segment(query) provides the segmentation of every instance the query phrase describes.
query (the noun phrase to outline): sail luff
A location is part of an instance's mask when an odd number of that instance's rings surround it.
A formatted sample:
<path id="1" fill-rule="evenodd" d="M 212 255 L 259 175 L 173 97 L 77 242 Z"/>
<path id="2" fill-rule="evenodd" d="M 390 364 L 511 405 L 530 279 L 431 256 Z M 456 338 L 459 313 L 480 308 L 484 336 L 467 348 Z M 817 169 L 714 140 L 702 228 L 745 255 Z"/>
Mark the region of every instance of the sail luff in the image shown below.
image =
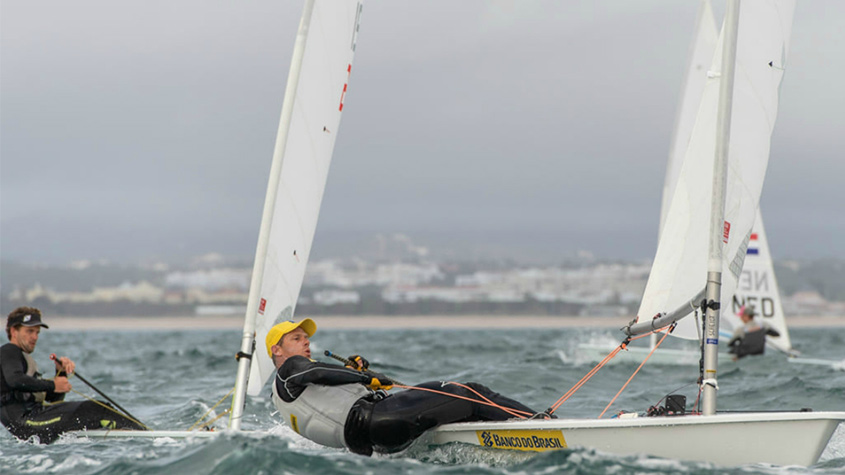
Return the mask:
<path id="1" fill-rule="evenodd" d="M 293 113 L 293 106 L 307 40 L 310 22 L 315 0 L 306 0 L 299 25 L 286 86 L 285 94 L 269 177 L 252 274 L 242 337 L 241 349 L 230 417 L 229 427 L 234 430 L 239 430 L 244 407 L 251 357 L 242 357 L 254 354 L 255 342 L 255 320 L 257 315 L 271 228 L 279 186 L 285 147 Z"/>
<path id="2" fill-rule="evenodd" d="M 275 370 L 265 347 L 266 335 L 272 326 L 282 321 L 293 319 L 311 251 L 328 174 L 344 108 L 358 34 L 358 27 L 362 9 L 360 0 L 316 0 L 313 4 L 296 87 L 292 96 L 285 95 L 285 103 L 292 111 L 285 142 L 277 145 L 283 148 L 284 161 L 279 173 L 279 183 L 271 224 L 259 294 L 251 303 L 259 305 L 254 315 L 254 338 L 261 351 L 255 351 L 250 366 L 246 391 L 247 395 L 258 395 Z"/>
<path id="3" fill-rule="evenodd" d="M 658 236 L 662 233 L 671 202 L 691 137 L 707 78 L 707 70 L 710 66 L 719 36 L 719 32 L 715 23 L 710 0 L 702 0 L 697 13 L 695 32 L 690 47 L 689 59 L 680 94 L 679 104 L 672 135 L 662 196 Z"/>

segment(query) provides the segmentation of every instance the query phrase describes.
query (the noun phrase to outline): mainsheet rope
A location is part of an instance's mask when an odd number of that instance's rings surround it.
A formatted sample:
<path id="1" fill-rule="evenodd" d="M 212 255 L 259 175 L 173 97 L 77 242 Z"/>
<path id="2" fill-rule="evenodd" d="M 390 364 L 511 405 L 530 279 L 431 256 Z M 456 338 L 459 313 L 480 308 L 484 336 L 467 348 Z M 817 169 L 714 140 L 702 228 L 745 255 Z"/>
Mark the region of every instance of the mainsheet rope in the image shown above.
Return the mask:
<path id="1" fill-rule="evenodd" d="M 593 376 L 621 351 L 627 349 L 627 345 L 632 341 L 649 336 L 654 333 L 660 333 L 668 327 L 665 327 L 639 336 L 626 338 L 620 345 L 615 348 L 590 371 L 548 409 L 547 413 L 551 415 L 567 400 L 576 392 Z M 654 349 L 658 347 L 663 340 L 661 339 Z"/>
<path id="2" fill-rule="evenodd" d="M 198 426 L 201 428 L 205 427 L 219 419 L 230 412 L 230 408 L 224 411 L 213 419 L 200 425 L 200 424 L 213 410 L 234 393 L 236 387 L 234 387 L 215 404 L 204 413 L 188 430 L 189 431 L 193 430 L 194 428 Z"/>
<path id="3" fill-rule="evenodd" d="M 445 382 L 448 384 L 453 384 L 468 390 L 477 395 L 481 400 L 433 389 L 414 386 L 397 385 L 393 385 L 393 387 L 402 389 L 424 391 L 464 400 L 497 408 L 518 418 L 525 419 L 533 415 L 532 413 L 511 408 L 497 404 L 491 401 L 472 388 L 460 383 L 454 382 Z"/>
<path id="4" fill-rule="evenodd" d="M 622 387 L 608 404 L 602 412 L 598 417 L 598 419 L 601 419 L 614 402 L 636 375 L 639 371 L 662 343 L 675 328 L 674 322 L 669 328 L 669 329 L 663 336 L 655 345 L 646 357 Z"/>
<path id="5" fill-rule="evenodd" d="M 545 413 L 550 416 L 567 400 L 576 392 L 594 375 L 621 351 L 627 348 L 628 343 L 655 333 L 665 332 L 663 336 L 655 345 L 651 351 L 598 417 L 601 418 L 651 356 L 674 328 L 674 324 L 636 337 L 629 337 L 607 355 L 590 371 L 548 409 Z M 456 382 L 447 382 L 466 389 L 477 395 L 481 400 L 433 389 L 396 384 L 392 386 L 400 389 L 424 391 L 459 399 L 463 399 L 472 402 L 498 408 L 518 418 L 525 419 L 534 415 L 530 413 L 510 408 L 494 403 L 470 387 Z"/>

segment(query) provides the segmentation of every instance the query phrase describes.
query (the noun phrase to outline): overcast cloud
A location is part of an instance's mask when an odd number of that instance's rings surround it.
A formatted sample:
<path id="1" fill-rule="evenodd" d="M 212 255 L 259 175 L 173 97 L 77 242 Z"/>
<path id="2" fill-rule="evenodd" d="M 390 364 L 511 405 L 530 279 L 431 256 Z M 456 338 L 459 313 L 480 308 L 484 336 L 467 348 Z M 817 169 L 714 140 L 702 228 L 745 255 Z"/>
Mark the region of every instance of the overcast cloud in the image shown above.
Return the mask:
<path id="1" fill-rule="evenodd" d="M 583 249 L 605 257 L 650 258 L 655 250 L 661 188 L 676 107 L 698 3 L 693 1 L 480 2 L 371 0 L 365 3 L 356 57 L 318 229 L 314 256 L 343 253 L 346 247 L 376 233 L 404 232 L 422 244 L 555 260 Z M 4 259 L 51 261 L 101 257 L 125 259 L 221 252 L 250 256 L 254 249 L 290 59 L 302 2 L 110 1 L 3 1 L 0 100 L 0 250 Z M 844 2 L 832 0 L 798 3 L 762 206 L 774 258 L 845 257 L 845 223 L 842 150 L 845 139 L 845 63 Z"/>

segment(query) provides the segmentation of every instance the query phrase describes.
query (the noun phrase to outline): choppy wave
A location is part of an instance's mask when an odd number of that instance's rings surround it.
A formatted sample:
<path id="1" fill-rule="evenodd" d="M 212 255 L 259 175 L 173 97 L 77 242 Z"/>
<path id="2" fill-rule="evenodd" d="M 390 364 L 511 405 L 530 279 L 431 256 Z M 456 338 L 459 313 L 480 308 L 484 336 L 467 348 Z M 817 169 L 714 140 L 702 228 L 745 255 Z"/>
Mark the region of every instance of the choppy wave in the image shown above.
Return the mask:
<path id="1" fill-rule="evenodd" d="M 375 473 L 379 472 L 519 474 L 524 473 L 726 473 L 723 467 L 642 456 L 619 456 L 582 448 L 538 454 L 503 452 L 457 444 L 435 447 L 416 444 L 404 453 L 366 458 L 335 449 L 326 449 L 300 437 L 276 420 L 267 388 L 263 397 L 248 399 L 243 433 L 224 432 L 214 439 L 176 440 L 169 439 L 95 440 L 70 435 L 47 447 L 16 440 L 4 431 L 0 432 L 0 466 L 3 474 L 24 473 L 140 474 L 157 473 Z M 545 408 L 563 394 L 590 368 L 578 354 L 578 343 L 614 341 L 615 335 L 587 329 L 517 330 L 389 330 L 321 331 L 314 343 L 315 354 L 326 348 L 340 354 L 365 354 L 375 368 L 410 383 L 439 379 L 479 381 L 534 407 Z M 43 332 L 35 359 L 46 368 L 51 351 L 73 357 L 81 374 L 151 427 L 164 430 L 186 430 L 232 389 L 236 367 L 234 357 L 240 341 L 240 332 L 214 331 L 168 332 L 151 330 L 139 332 Z M 845 372 L 830 366 L 787 364 L 777 356 L 744 360 L 720 370 L 720 410 L 813 408 L 817 410 L 845 410 Z M 613 410 L 643 411 L 677 388 L 694 400 L 696 367 L 647 365 L 613 406 Z M 637 366 L 622 364 L 606 367 L 557 412 L 563 417 L 596 417 Z M 842 473 L 845 469 L 845 428 L 840 427 L 817 465 L 809 468 L 756 465 L 730 469 L 736 473 Z M 799 329 L 792 332 L 796 344 L 808 357 L 843 360 L 845 329 Z M 223 412 L 228 402 L 212 410 L 210 418 Z M 74 382 L 75 389 L 92 394 L 80 381 Z M 224 431 L 225 417 L 212 425 Z"/>

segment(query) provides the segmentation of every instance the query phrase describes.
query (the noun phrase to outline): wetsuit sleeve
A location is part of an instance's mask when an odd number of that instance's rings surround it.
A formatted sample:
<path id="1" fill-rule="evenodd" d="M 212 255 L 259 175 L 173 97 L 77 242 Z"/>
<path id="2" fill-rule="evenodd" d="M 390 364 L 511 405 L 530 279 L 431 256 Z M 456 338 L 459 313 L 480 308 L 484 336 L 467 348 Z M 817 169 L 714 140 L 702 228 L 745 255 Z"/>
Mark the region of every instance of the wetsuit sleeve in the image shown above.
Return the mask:
<path id="1" fill-rule="evenodd" d="M 763 326 L 766 332 L 766 335 L 774 337 L 779 337 L 780 333 L 775 329 L 771 327 L 768 323 L 764 323 Z"/>
<path id="2" fill-rule="evenodd" d="M 745 333 L 744 327 L 739 327 L 734 330 L 734 331 L 731 338 L 728 343 L 729 347 L 734 345 L 738 343 L 743 337 Z"/>
<path id="3" fill-rule="evenodd" d="M 295 356 L 287 359 L 277 372 L 275 381 L 277 392 L 284 401 L 291 402 L 297 398 L 304 390 L 307 384 L 317 384 L 331 386 L 360 383 L 368 385 L 376 374 L 369 374 L 337 365 L 315 362 L 301 356 Z"/>
<path id="4" fill-rule="evenodd" d="M 51 392 L 55 390 L 55 384 L 51 381 L 33 377 L 26 374 L 25 366 L 26 364 L 23 358 L 21 349 L 11 344 L 0 346 L 0 367 L 2 367 L 2 376 L 6 387 L 12 390 L 24 392 L 37 392 L 46 391 Z"/>

